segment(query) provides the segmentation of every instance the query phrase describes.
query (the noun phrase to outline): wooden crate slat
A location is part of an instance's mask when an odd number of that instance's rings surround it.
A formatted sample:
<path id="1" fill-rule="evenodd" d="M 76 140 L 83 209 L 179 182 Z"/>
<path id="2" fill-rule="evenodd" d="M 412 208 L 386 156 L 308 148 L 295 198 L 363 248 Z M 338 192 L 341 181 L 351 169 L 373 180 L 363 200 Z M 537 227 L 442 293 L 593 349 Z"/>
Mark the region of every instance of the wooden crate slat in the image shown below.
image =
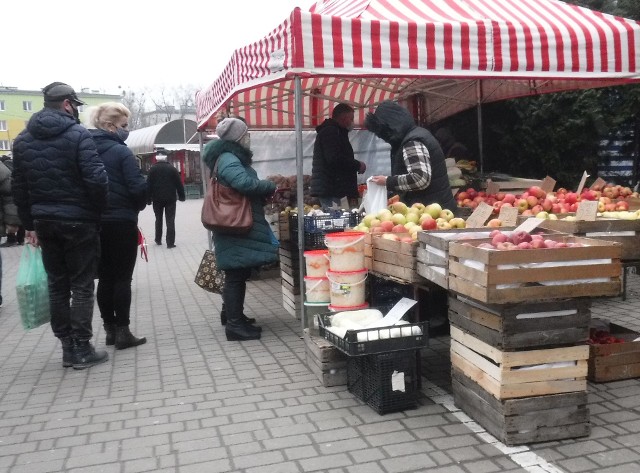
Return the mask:
<path id="1" fill-rule="evenodd" d="M 403 254 L 376 248 L 374 252 L 373 260 L 396 265 L 411 269 L 414 269 L 416 264 L 416 259 L 414 255 Z"/>
<path id="2" fill-rule="evenodd" d="M 448 289 L 448 271 L 444 268 L 431 266 L 418 262 L 416 266 L 416 272 L 424 278 L 445 289 Z"/>
<path id="3" fill-rule="evenodd" d="M 416 255 L 416 260 L 426 265 L 448 267 L 448 255 L 443 256 L 435 253 L 433 251 L 429 251 L 429 247 L 425 248 L 418 248 Z"/>

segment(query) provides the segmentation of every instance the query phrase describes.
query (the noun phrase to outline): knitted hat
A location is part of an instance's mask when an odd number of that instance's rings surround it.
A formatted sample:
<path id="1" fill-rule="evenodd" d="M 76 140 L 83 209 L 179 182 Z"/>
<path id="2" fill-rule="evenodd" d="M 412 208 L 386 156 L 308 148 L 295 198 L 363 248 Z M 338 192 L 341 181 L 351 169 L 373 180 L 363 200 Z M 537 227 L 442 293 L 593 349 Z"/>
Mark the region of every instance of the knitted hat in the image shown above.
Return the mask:
<path id="1" fill-rule="evenodd" d="M 242 139 L 247 132 L 248 128 L 246 124 L 242 120 L 235 118 L 225 118 L 216 126 L 216 133 L 220 139 L 237 142 Z"/>

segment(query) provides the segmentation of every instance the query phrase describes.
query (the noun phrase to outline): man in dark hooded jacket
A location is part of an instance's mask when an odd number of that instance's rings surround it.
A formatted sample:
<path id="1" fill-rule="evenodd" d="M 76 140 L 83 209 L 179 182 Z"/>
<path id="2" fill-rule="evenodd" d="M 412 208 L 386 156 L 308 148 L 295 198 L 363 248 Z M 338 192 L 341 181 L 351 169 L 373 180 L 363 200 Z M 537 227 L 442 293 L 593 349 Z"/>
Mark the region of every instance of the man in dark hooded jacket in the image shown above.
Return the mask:
<path id="1" fill-rule="evenodd" d="M 321 205 L 325 208 L 339 206 L 342 198 L 357 199 L 358 194 L 356 173 L 363 174 L 366 169 L 365 163 L 355 159 L 353 149 L 349 140 L 348 134 L 353 125 L 354 117 L 354 109 L 347 104 L 341 103 L 333 109 L 331 118 L 327 119 L 316 128 L 317 134 L 314 145 L 310 191 L 311 195 L 319 198 Z"/>
<path id="2" fill-rule="evenodd" d="M 391 145 L 391 176 L 374 176 L 370 179 L 380 185 L 386 185 L 388 191 L 400 195 L 401 201 L 410 206 L 414 203 L 421 203 L 425 204 L 438 203 L 444 208 L 454 210 L 457 206 L 448 179 L 444 155 L 439 143 L 429 131 L 416 125 L 412 116 L 407 109 L 391 101 L 382 101 L 374 113 L 367 114 L 364 126 L 375 135 Z"/>
<path id="3" fill-rule="evenodd" d="M 25 228 L 27 240 L 32 244 L 41 246 L 43 263 L 48 277 L 48 282 L 52 332 L 61 340 L 63 351 L 63 366 L 80 370 L 105 361 L 109 358 L 105 351 L 96 351 L 91 344 L 94 301 L 94 280 L 96 276 L 99 253 L 99 228 L 100 216 L 107 204 L 108 176 L 89 131 L 79 124 L 78 106 L 84 104 L 69 85 L 55 81 L 44 88 L 44 108 L 32 116 L 26 127 L 14 141 L 13 158 L 12 191 L 20 219 Z"/>

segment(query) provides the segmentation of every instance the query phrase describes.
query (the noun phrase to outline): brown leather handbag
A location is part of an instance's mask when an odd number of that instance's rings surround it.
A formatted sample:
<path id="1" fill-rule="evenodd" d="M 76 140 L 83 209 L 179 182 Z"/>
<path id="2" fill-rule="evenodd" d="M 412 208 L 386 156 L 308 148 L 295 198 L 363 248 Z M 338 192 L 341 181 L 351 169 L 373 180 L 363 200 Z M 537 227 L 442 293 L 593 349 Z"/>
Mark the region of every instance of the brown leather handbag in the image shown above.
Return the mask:
<path id="1" fill-rule="evenodd" d="M 240 235 L 247 234 L 250 230 L 253 224 L 253 219 L 250 200 L 244 195 L 232 188 L 224 185 L 219 182 L 217 170 L 219 160 L 216 160 L 209 182 L 209 186 L 205 195 L 201 215 L 201 221 L 204 227 L 217 233 L 223 234 Z"/>

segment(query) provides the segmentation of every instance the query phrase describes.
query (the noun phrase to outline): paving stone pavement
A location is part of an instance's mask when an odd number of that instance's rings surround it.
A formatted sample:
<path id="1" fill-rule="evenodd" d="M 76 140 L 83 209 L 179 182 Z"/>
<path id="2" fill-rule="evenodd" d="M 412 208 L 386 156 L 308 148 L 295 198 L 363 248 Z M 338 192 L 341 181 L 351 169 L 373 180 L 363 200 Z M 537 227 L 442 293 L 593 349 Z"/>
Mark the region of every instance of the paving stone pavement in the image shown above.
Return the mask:
<path id="1" fill-rule="evenodd" d="M 193 283 L 194 272 L 207 245 L 206 234 L 198 221 L 202 199 L 178 204 L 176 249 L 153 243 L 153 211 L 147 207 L 139 221 L 149 243 L 149 263 L 139 260 L 134 274 L 133 333 L 149 338 L 145 346 L 119 351 L 108 346 L 109 362 L 81 371 L 61 367 L 61 348 L 47 325 L 25 333 L 19 321 L 14 281 L 22 248 L 2 248 L 4 304 L 0 310 L 0 470 L 10 473 L 79 472 L 133 473 L 138 472 L 233 472 L 262 473 L 279 472 L 382 473 L 413 472 L 456 473 L 521 472 L 563 472 L 636 473 L 640 470 L 640 380 L 588 385 L 593 430 L 589 437 L 510 448 L 499 443 L 453 405 L 450 390 L 447 337 L 433 338 L 423 358 L 432 365 L 424 379 L 419 408 L 380 416 L 349 393 L 345 387 L 324 388 L 306 366 L 300 323 L 282 309 L 280 283 L 277 278 L 250 281 L 246 304 L 247 315 L 256 317 L 264 328 L 261 341 L 227 342 L 219 322 L 220 297 L 203 291 Z M 630 274 L 627 301 L 617 298 L 596 301 L 592 313 L 640 331 L 640 278 Z M 104 336 L 97 307 L 93 315 L 97 346 L 104 349 Z"/>

